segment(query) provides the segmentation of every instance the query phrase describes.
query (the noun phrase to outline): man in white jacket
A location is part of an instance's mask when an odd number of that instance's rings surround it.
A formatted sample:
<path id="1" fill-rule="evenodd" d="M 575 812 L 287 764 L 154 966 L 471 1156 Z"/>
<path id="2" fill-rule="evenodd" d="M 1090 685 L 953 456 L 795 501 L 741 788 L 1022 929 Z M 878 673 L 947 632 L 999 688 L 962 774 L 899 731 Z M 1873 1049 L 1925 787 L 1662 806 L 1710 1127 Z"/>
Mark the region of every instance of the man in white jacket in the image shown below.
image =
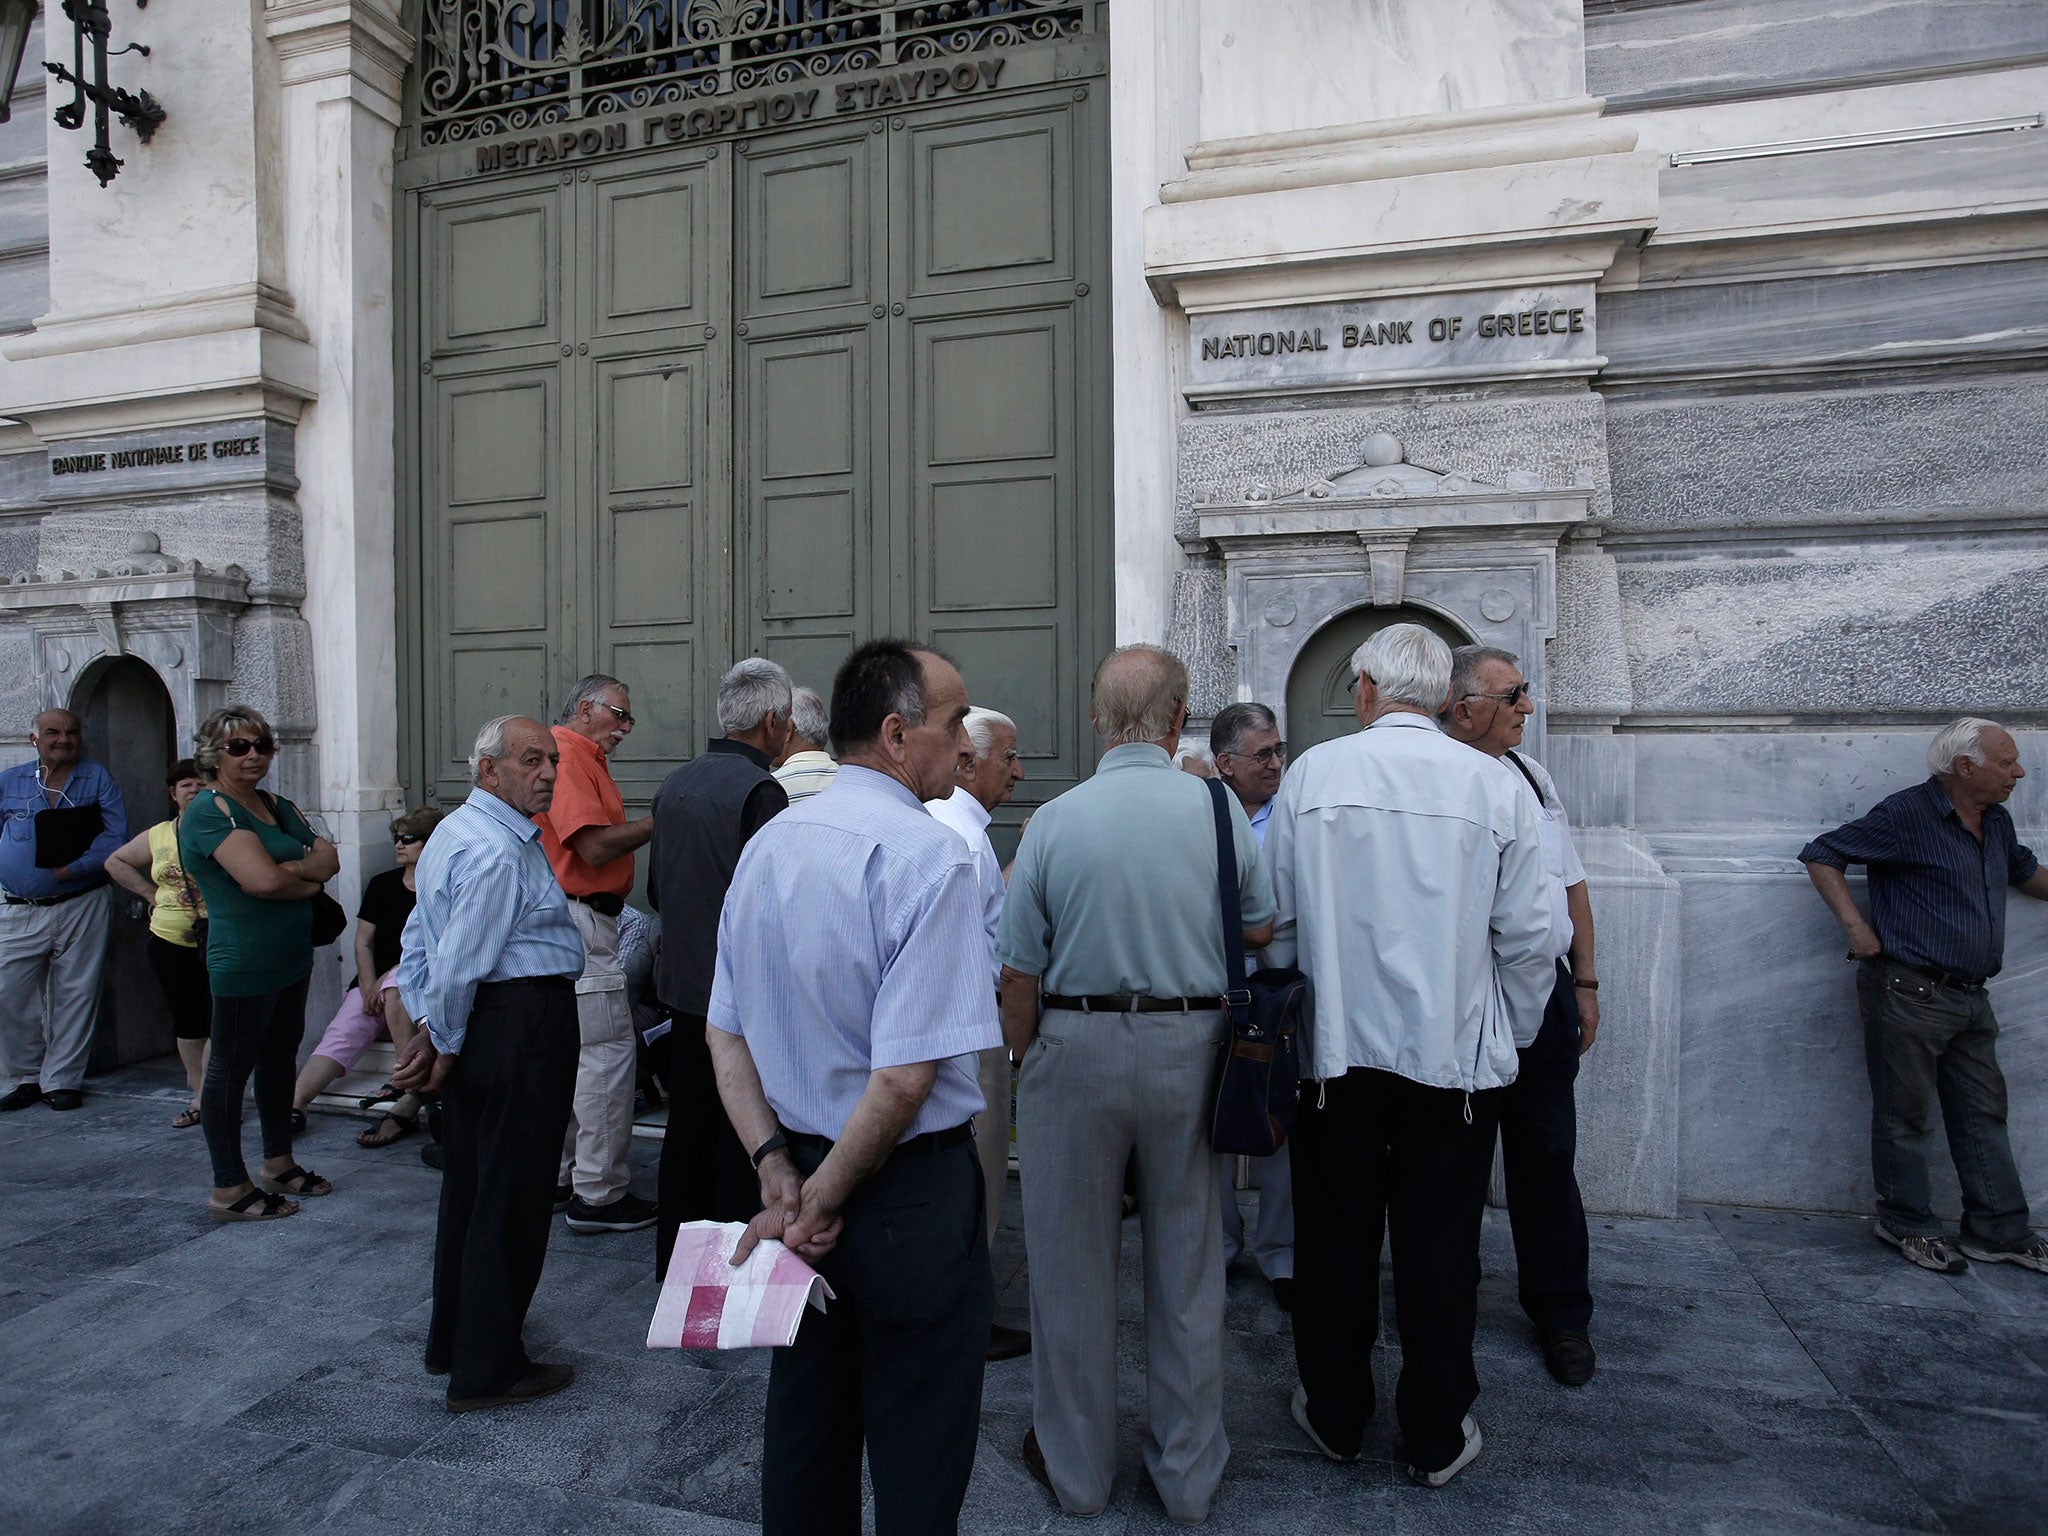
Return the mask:
<path id="1" fill-rule="evenodd" d="M 1279 907 L 1269 964 L 1298 964 L 1314 981 L 1314 1012 L 1305 1043 L 1303 1110 L 1294 1135 L 1296 1421 L 1327 1457 L 1355 1460 L 1374 1404 L 1370 1354 L 1377 1333 L 1379 1259 L 1383 1233 L 1391 1229 L 1403 1361 L 1395 1401 L 1411 1476 L 1432 1487 L 1449 1482 L 1480 1450 L 1472 1344 L 1476 1317 L 1479 1231 L 1499 1112 L 1499 1090 L 1515 1078 L 1518 1048 L 1535 1040 L 1554 978 L 1553 920 L 1535 806 L 1510 768 L 1444 737 L 1434 719 L 1448 697 L 1453 660 L 1445 643 L 1419 625 L 1393 624 L 1354 653 L 1356 734 L 1309 749 L 1283 780 L 1267 836 Z"/>

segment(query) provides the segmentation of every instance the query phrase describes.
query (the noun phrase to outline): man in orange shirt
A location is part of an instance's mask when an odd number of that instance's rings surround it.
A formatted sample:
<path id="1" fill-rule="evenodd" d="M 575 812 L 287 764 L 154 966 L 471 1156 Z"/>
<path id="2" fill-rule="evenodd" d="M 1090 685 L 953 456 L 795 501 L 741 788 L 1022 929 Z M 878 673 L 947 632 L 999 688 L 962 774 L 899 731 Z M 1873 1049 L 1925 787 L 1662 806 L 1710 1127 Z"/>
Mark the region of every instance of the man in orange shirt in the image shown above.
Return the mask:
<path id="1" fill-rule="evenodd" d="M 555 1199 L 572 1231 L 587 1233 L 632 1231 L 655 1224 L 655 1203 L 630 1192 L 627 1160 L 635 1098 L 636 1044 L 626 979 L 618 958 L 618 917 L 634 882 L 634 851 L 651 838 L 652 818 L 629 821 L 606 760 L 635 725 L 627 687 L 614 677 L 595 673 L 576 683 L 552 732 L 561 756 L 552 805 L 535 817 L 550 864 L 564 889 L 586 952 L 586 966 L 576 985 L 580 1048 L 573 1107 Z"/>

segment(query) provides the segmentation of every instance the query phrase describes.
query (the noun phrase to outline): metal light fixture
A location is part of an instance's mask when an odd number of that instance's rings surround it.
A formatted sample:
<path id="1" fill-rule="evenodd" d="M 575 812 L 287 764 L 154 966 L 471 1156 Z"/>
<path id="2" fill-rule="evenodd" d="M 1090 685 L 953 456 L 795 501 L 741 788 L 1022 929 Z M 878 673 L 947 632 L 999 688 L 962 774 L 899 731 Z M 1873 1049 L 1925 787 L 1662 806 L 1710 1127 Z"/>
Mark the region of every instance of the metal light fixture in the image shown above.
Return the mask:
<path id="1" fill-rule="evenodd" d="M 73 99 L 58 107 L 52 116 L 60 127 L 76 130 L 84 126 L 88 101 L 92 106 L 96 138 L 84 161 L 104 188 L 125 163 L 112 153 L 109 142 L 109 117 L 114 114 L 146 144 L 166 117 L 164 109 L 146 90 L 135 94 L 107 82 L 107 59 L 132 51 L 149 57 L 150 48 L 135 43 L 109 53 L 111 20 L 105 0 L 62 0 L 62 11 L 74 26 L 73 66 L 45 62 L 45 69 L 73 87 Z M 37 0 L 0 0 L 0 83 L 10 98 L 25 42 L 38 9 Z M 7 120 L 5 101 L 0 99 L 0 121 Z M 87 78 L 87 48 L 91 50 L 91 79 Z M 136 0 L 138 10 L 146 6 L 148 0 Z"/>

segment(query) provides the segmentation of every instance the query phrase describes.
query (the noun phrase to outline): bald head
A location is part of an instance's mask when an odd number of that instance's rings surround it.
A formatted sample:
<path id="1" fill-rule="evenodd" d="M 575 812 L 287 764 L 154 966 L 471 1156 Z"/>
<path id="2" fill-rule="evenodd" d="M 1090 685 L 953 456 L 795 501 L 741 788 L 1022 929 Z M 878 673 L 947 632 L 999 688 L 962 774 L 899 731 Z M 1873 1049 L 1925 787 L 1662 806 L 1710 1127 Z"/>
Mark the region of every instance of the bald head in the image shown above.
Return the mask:
<path id="1" fill-rule="evenodd" d="M 1165 743 L 1176 737 L 1184 720 L 1189 681 L 1185 666 L 1176 656 L 1160 647 L 1140 644 L 1117 648 L 1097 667 L 1092 686 L 1091 715 L 1099 733 L 1112 745 L 1140 742 Z"/>
<path id="2" fill-rule="evenodd" d="M 66 709 L 53 707 L 38 714 L 33 723 L 31 740 L 46 774 L 53 770 L 68 770 L 82 755 L 82 727 L 78 715 Z"/>

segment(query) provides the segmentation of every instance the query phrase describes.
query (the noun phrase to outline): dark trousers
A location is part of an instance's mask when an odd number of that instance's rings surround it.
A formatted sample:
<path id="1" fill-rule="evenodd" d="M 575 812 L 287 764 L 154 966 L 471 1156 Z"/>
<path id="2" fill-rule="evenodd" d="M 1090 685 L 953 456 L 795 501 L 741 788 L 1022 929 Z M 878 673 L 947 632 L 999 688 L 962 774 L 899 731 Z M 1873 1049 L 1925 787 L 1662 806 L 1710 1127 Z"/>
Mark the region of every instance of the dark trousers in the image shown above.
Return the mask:
<path id="1" fill-rule="evenodd" d="M 433 1305 L 426 1350 L 428 1369 L 449 1369 L 449 1397 L 487 1397 L 509 1388 L 530 1364 L 521 1340 L 523 1325 L 543 1268 L 552 1219 L 553 1192 L 574 1089 L 580 1045 L 575 994 L 566 979 L 558 984 L 484 983 L 478 987 L 461 1053 L 443 1088 L 443 1181 L 434 1254 Z"/>
<path id="2" fill-rule="evenodd" d="M 705 1035 L 705 1016 L 677 1012 L 666 1040 L 669 1107 L 658 1172 L 657 1194 L 656 1277 L 664 1277 L 680 1224 L 699 1220 L 748 1222 L 761 1208 L 758 1177 L 723 1107 Z"/>
<path id="3" fill-rule="evenodd" d="M 1299 1376 L 1317 1434 L 1339 1455 L 1357 1452 L 1375 1403 L 1370 1353 L 1378 1333 L 1380 1253 L 1384 1234 L 1392 1238 L 1396 1306 L 1402 1358 L 1396 1393 L 1397 1416 L 1410 1464 L 1429 1472 L 1450 1464 L 1463 1448 L 1461 1422 L 1479 1393 L 1472 1348 L 1476 1323 L 1480 1227 L 1500 1106 L 1499 1089 L 1469 1095 L 1457 1090 L 1429 1087 L 1386 1071 L 1360 1068 L 1322 1084 L 1307 1084 L 1292 1146 L 1296 1229 L 1293 1329 Z"/>
<path id="4" fill-rule="evenodd" d="M 308 981 L 303 979 L 278 990 L 247 997 L 214 997 L 210 1053 L 200 1095 L 201 1122 L 212 1164 L 215 1188 L 229 1189 L 248 1181 L 240 1123 L 244 1090 L 253 1072 L 255 1101 L 266 1160 L 290 1156 L 294 1139 L 290 1121 L 299 1045 L 303 1038 Z"/>
<path id="5" fill-rule="evenodd" d="M 763 1474 L 763 1536 L 854 1536 L 861 1530 L 862 1450 L 865 1442 L 879 1536 L 948 1536 L 956 1530 L 978 1443 L 984 1357 L 994 1306 L 981 1173 L 971 1139 L 931 1151 L 914 1142 L 898 1150 L 848 1201 L 839 1243 L 816 1267 L 836 1292 L 827 1312 L 807 1311 L 794 1346 L 774 1352 L 767 1398 Z M 806 1178 L 824 1158 L 824 1146 L 807 1137 L 792 1149 Z"/>
<path id="6" fill-rule="evenodd" d="M 1937 1101 L 1963 1199 L 1962 1235 L 1988 1248 L 2013 1248 L 2027 1241 L 2031 1216 L 2009 1144 L 2006 1084 L 1996 1058 L 1998 1025 L 1986 990 L 1937 983 L 1880 956 L 1859 965 L 1858 990 L 1872 1100 L 1871 1156 L 1880 1219 L 1900 1234 L 1934 1234 L 1942 1228 L 1931 1207 L 1929 1166 L 1936 1144 L 1933 1119 Z"/>
<path id="7" fill-rule="evenodd" d="M 1575 1081 L 1579 1071 L 1580 1015 L 1569 969 L 1562 962 L 1536 1041 L 1520 1052 L 1517 1080 L 1501 1091 L 1500 1135 L 1521 1305 L 1540 1334 L 1587 1331 L 1592 1314 L 1587 1223 L 1574 1168 L 1576 1141 Z"/>

